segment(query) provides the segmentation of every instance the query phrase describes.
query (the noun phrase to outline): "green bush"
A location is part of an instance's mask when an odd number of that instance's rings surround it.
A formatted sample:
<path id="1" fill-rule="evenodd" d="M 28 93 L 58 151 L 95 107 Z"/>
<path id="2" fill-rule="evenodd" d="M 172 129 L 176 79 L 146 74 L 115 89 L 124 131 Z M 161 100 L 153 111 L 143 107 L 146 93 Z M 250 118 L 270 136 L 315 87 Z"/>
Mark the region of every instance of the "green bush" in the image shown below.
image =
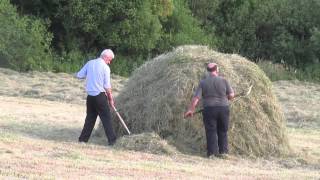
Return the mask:
<path id="1" fill-rule="evenodd" d="M 112 61 L 111 68 L 112 73 L 115 74 L 120 75 L 126 77 L 130 76 L 130 75 L 134 70 L 145 62 L 145 59 L 142 57 L 135 57 L 135 59 L 132 59 L 129 57 L 119 55 L 117 56 L 116 54 L 116 58 Z"/>
<path id="2" fill-rule="evenodd" d="M 0 65 L 11 68 L 21 71 L 34 70 L 49 70 L 51 66 L 52 59 L 50 47 L 52 36 L 47 30 L 44 22 L 35 18 L 26 16 L 19 16 L 15 7 L 10 4 L 8 0 L 1 0 L 0 3 L 0 55 L 1 61 Z"/>
<path id="3" fill-rule="evenodd" d="M 62 54 L 55 53 L 54 58 L 52 70 L 54 72 L 64 72 L 73 73 L 79 71 L 87 61 L 97 58 L 100 55 L 90 54 L 84 54 L 79 50 L 74 50 L 69 52 L 63 51 Z M 112 74 L 115 74 L 127 77 L 130 76 L 131 72 L 133 71 L 144 62 L 144 58 L 140 57 L 136 57 L 135 59 L 125 56 L 115 54 L 115 58 L 112 62 L 110 66 Z"/>
<path id="4" fill-rule="evenodd" d="M 266 74 L 271 80 L 271 81 L 286 80 L 295 80 L 295 79 L 303 81 L 316 82 L 320 82 L 320 64 L 318 63 L 307 65 L 303 68 L 297 69 L 287 65 L 283 64 L 276 64 L 269 61 L 259 61 L 257 64 Z"/>
<path id="5" fill-rule="evenodd" d="M 309 81 L 318 82 L 320 82 L 320 63 L 313 63 L 315 64 L 310 64 L 305 66 L 303 69 L 303 70 L 299 75 L 298 79 Z"/>
<path id="6" fill-rule="evenodd" d="M 163 31 L 161 38 L 157 46 L 157 51 L 161 52 L 171 50 L 171 49 L 180 45 L 193 44 L 215 46 L 215 40 L 214 36 L 206 34 L 205 30 L 202 29 L 199 22 L 193 15 L 186 3 L 185 0 L 175 0 L 174 3 L 173 13 L 164 20 L 162 21 Z"/>
<path id="7" fill-rule="evenodd" d="M 275 64 L 269 61 L 260 61 L 257 63 L 259 67 L 263 70 L 270 79 L 271 81 L 286 80 L 291 80 L 296 79 L 294 71 L 291 70 L 285 67 L 284 64 Z"/>
<path id="8" fill-rule="evenodd" d="M 72 73 L 80 70 L 81 67 L 86 63 L 87 59 L 85 55 L 79 50 L 73 50 L 69 52 L 63 51 L 61 55 L 57 55 L 57 52 L 55 55 L 53 63 L 53 69 L 51 69 L 55 72 L 67 72 Z"/>

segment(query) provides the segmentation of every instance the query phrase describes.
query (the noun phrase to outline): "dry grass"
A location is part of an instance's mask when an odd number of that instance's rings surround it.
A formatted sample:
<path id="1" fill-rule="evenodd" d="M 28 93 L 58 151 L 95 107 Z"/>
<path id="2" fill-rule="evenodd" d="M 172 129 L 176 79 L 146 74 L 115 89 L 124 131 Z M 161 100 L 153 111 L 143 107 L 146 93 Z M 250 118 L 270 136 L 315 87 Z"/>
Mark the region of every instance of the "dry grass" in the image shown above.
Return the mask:
<path id="1" fill-rule="evenodd" d="M 44 179 L 86 179 L 90 178 L 97 179 L 190 179 L 316 179 L 320 177 L 319 171 L 320 167 L 312 164 L 306 164 L 294 158 L 281 160 L 282 159 L 265 160 L 267 159 L 245 159 L 238 157 L 228 160 L 217 159 L 211 160 L 194 156 L 189 156 L 178 154 L 168 156 L 164 155 L 157 155 L 146 153 L 119 149 L 93 143 L 85 144 L 80 144 L 76 143 L 76 139 L 81 129 L 84 110 L 83 106 L 79 105 L 73 105 L 42 100 L 12 97 L 0 97 L 1 102 L 0 107 L 0 155 L 1 159 L 0 168 L 0 177 L 6 179 L 11 178 Z M 315 145 L 311 143 L 311 147 Z"/>
<path id="2" fill-rule="evenodd" d="M 132 150 L 142 152 L 146 152 L 156 154 L 162 154 L 173 155 L 178 153 L 178 151 L 174 147 L 170 145 L 156 133 L 152 132 L 153 133 L 146 133 L 136 134 L 128 136 L 124 136 L 119 139 L 116 144 L 115 147 L 121 149 Z"/>
<path id="3" fill-rule="evenodd" d="M 288 132 L 290 140 L 290 143 L 294 151 L 296 157 L 299 157 L 301 163 L 310 164 L 320 167 L 320 131 L 318 127 L 318 129 L 300 128 L 289 128 Z"/>
<path id="4" fill-rule="evenodd" d="M 290 142 L 292 148 L 298 157 L 300 157 L 306 162 L 313 164 L 320 164 L 320 102 L 320 85 L 318 84 L 298 81 L 278 81 L 274 83 L 274 91 L 282 105 L 282 109 L 284 113 L 288 123 L 287 123 Z"/>
<path id="5" fill-rule="evenodd" d="M 41 72 L 19 73 L 15 71 L 7 69 L 0 68 L 0 95 L 5 96 L 19 96 L 35 98 L 39 98 L 53 101 L 57 101 L 71 103 L 84 104 L 86 96 L 84 86 L 85 88 L 85 81 L 74 78 L 70 74 L 62 73 Z M 126 79 L 116 75 L 112 75 L 112 82 L 113 90 L 115 97 L 119 91 L 125 83 Z"/>
<path id="6" fill-rule="evenodd" d="M 312 83 L 296 81 L 278 81 L 274 83 L 274 85 L 276 94 L 282 105 L 282 108 L 286 117 L 289 126 L 308 127 L 310 128 L 315 127 L 320 127 L 320 85 Z"/>
<path id="7" fill-rule="evenodd" d="M 291 146 L 295 153 L 295 156 L 285 158 L 259 159 L 252 159 L 234 156 L 229 160 L 216 159 L 212 160 L 204 158 L 179 154 L 163 155 L 127 150 L 123 148 L 105 146 L 106 143 L 95 137 L 91 138 L 89 144 L 80 144 L 76 142 L 82 127 L 85 114 L 85 106 L 79 102 L 72 104 L 41 99 L 23 98 L 24 94 L 11 94 L 14 89 L 2 86 L 4 81 L 0 81 L 1 94 L 0 99 L 0 179 L 130 179 L 258 179 L 320 179 L 320 133 L 319 126 L 297 126 L 293 125 L 287 130 Z M 300 82 L 281 82 L 280 88 L 284 83 L 290 88 L 281 91 L 285 91 L 300 88 Z M 284 102 L 283 110 L 289 113 L 286 104 L 290 101 L 296 101 L 295 96 L 302 98 L 305 96 L 282 92 L 291 96 L 288 101 L 279 101 Z M 1 79 L 21 78 L 21 74 L 1 75 Z M 303 85 L 309 90 L 307 94 L 317 94 L 317 89 L 309 88 L 308 84 Z M 307 106 L 310 99 L 301 102 L 301 107 Z M 72 79 L 70 74 L 63 78 L 67 81 Z M 35 83 L 40 79 L 35 77 L 31 81 Z M 279 89 L 277 82 L 274 89 Z M 300 121 L 292 120 L 292 124 Z M 96 142 L 104 143 L 100 145 Z M 53 100 L 62 101 L 60 99 Z"/>
<path id="8" fill-rule="evenodd" d="M 239 154 L 247 156 L 280 156 L 289 154 L 289 149 L 285 129 L 285 120 L 282 112 L 280 111 L 277 100 L 272 92 L 272 85 L 270 81 L 259 67 L 255 64 L 240 56 L 233 54 L 223 54 L 212 50 L 204 46 L 183 46 L 177 48 L 171 52 L 159 56 L 147 62 L 133 73 L 124 89 L 120 93 L 116 100 L 118 102 L 120 111 L 127 121 L 129 127 L 133 133 L 140 133 L 153 131 L 157 133 L 180 151 L 184 153 L 203 155 L 206 153 L 206 146 L 205 135 L 202 120 L 202 116 L 198 115 L 190 119 L 184 119 L 183 114 L 191 100 L 191 97 L 201 78 L 206 75 L 205 64 L 208 62 L 214 62 L 218 64 L 220 68 L 221 75 L 230 81 L 236 92 L 242 92 L 248 89 L 251 84 L 255 85 L 250 96 L 237 99 L 232 103 L 231 110 L 229 138 L 230 150 L 231 154 Z M 118 126 L 119 133 L 123 128 Z"/>

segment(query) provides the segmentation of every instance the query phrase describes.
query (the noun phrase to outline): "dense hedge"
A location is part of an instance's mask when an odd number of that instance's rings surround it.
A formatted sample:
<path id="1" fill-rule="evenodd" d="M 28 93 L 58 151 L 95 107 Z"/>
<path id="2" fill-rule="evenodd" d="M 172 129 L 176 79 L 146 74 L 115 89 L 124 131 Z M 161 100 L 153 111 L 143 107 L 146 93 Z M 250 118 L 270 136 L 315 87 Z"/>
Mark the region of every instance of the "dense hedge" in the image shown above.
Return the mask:
<path id="1" fill-rule="evenodd" d="M 27 16 L 19 16 L 15 7 L 10 4 L 8 0 L 0 0 L 0 5 L 0 65 L 22 71 L 37 69 L 46 70 L 50 69 L 52 57 L 50 47 L 52 35 L 47 30 L 42 20 Z"/>
<path id="2" fill-rule="evenodd" d="M 1 5 L 1 49 L 1 63 L 20 70 L 49 69 L 56 71 L 75 71 L 87 60 L 98 55 L 103 48 L 112 48 L 116 54 L 117 62 L 112 65 L 113 72 L 124 75 L 128 75 L 137 67 L 145 61 L 159 54 L 166 52 L 179 45 L 188 44 L 197 44 L 208 45 L 225 53 L 238 53 L 255 61 L 263 59 L 277 63 L 282 63 L 289 67 L 305 70 L 312 66 L 319 67 L 320 48 L 320 0 L 268 0 L 264 1 L 256 0 L 137 0 L 130 1 L 120 0 L 27 0 L 10 0 L 17 7 L 19 15 L 14 7 L 8 3 L 8 0 L 2 0 Z M 53 62 L 49 63 L 51 57 Z"/>

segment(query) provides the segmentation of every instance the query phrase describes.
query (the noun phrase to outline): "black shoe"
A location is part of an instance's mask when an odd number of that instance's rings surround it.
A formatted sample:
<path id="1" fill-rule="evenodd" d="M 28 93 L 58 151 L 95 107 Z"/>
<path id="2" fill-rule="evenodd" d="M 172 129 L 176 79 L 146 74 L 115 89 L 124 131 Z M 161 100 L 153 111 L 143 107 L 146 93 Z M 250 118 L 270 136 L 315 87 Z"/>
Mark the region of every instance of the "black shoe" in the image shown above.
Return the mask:
<path id="1" fill-rule="evenodd" d="M 77 141 L 80 143 L 87 143 L 89 141 L 79 140 Z"/>
<path id="2" fill-rule="evenodd" d="M 116 142 L 116 140 L 112 140 L 114 141 L 110 141 L 108 144 L 109 146 L 113 146 Z"/>

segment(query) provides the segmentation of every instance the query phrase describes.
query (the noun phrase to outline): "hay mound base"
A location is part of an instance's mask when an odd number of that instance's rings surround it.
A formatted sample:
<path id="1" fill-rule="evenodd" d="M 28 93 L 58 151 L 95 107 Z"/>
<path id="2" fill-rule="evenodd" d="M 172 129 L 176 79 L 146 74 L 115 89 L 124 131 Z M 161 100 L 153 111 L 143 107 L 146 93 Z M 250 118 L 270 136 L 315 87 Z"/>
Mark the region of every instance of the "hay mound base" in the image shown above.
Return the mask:
<path id="1" fill-rule="evenodd" d="M 190 102 L 194 91 L 198 84 L 200 79 L 207 75 L 205 68 L 205 64 L 209 62 L 214 62 L 219 65 L 220 75 L 223 76 L 230 82 L 236 93 L 246 91 L 251 84 L 255 85 L 249 97 L 243 97 L 231 102 L 231 107 L 229 129 L 229 145 L 230 153 L 249 156 L 279 156 L 288 154 L 289 148 L 285 130 L 285 122 L 283 114 L 280 110 L 278 103 L 272 91 L 271 83 L 264 73 L 257 65 L 238 55 L 218 53 L 204 46 L 182 46 L 177 48 L 173 51 L 159 56 L 147 62 L 135 71 L 116 99 L 116 103 L 120 112 L 123 116 L 129 128 L 133 133 L 154 132 L 158 134 L 183 153 L 202 155 L 206 155 L 206 138 L 201 113 L 190 119 L 184 119 L 183 114 Z M 117 119 L 114 119 L 116 129 L 118 134 L 125 134 Z"/>
<path id="2" fill-rule="evenodd" d="M 172 146 L 170 145 L 157 134 L 153 132 L 154 133 L 147 133 L 137 134 L 129 136 L 124 136 L 122 137 L 116 142 L 115 147 L 119 149 L 123 149 L 130 150 L 145 152 L 155 154 L 166 154 L 170 155 L 177 154 L 177 150 Z"/>

